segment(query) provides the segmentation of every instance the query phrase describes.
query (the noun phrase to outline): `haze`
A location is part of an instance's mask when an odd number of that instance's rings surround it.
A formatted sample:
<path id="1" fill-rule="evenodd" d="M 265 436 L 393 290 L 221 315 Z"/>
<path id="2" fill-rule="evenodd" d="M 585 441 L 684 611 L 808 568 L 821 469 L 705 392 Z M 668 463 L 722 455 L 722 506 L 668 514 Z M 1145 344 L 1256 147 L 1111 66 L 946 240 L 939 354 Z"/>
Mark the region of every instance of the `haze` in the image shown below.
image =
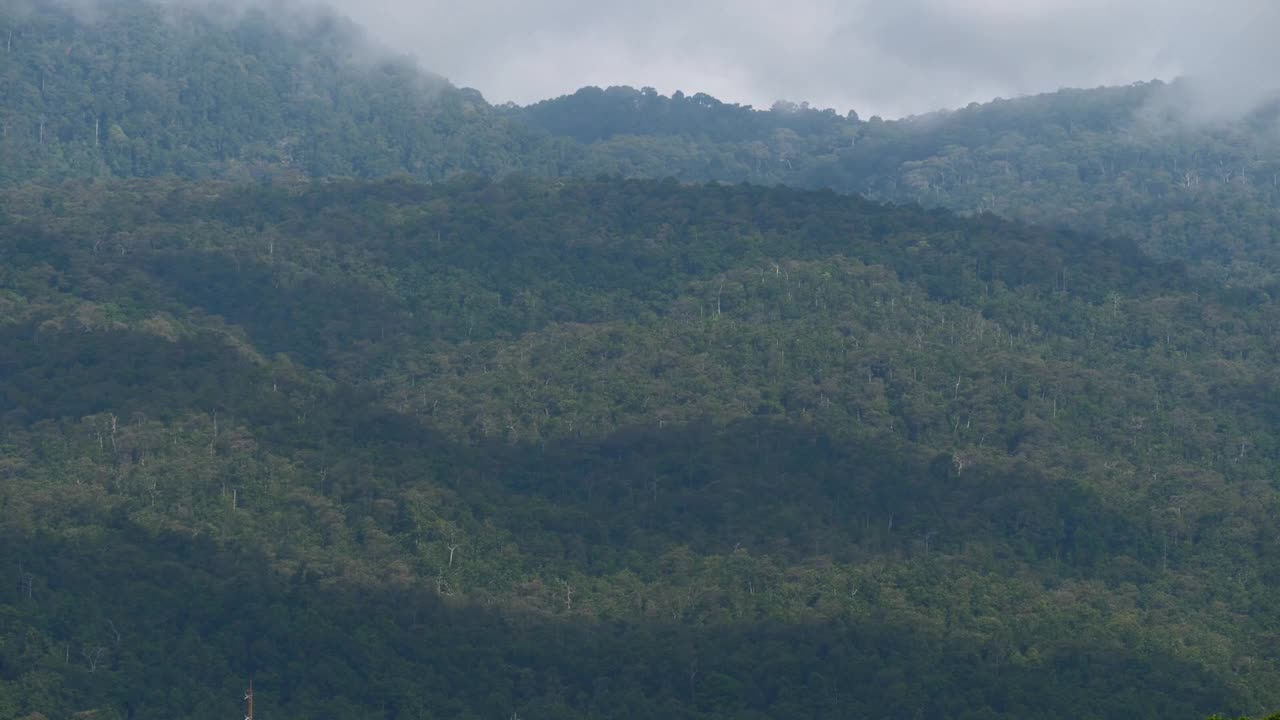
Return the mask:
<path id="1" fill-rule="evenodd" d="M 1280 55 L 1267 36 L 1280 16 L 1280 9 L 1262 0 L 1229 0 L 1206 3 L 1189 0 L 834 0 L 656 0 L 647 4 L 608 0 L 473 0 L 465 4 L 440 0 L 333 0 L 334 4 L 396 50 L 414 55 L 427 67 L 460 84 L 480 88 L 491 101 L 525 103 L 570 92 L 583 85 L 651 85 L 662 91 L 705 91 L 727 100 L 767 106 L 777 99 L 808 100 L 815 105 L 891 117 L 1070 86 L 1085 87 L 1187 75 L 1201 77 L 1208 105 L 1232 111 L 1274 93 L 1277 83 L 1262 76 Z"/>
<path id="2" fill-rule="evenodd" d="M 290 23 L 326 4 L 368 29 L 373 45 L 416 58 L 423 68 L 482 91 L 490 101 L 524 104 L 569 93 L 585 85 L 652 86 L 663 92 L 707 92 L 727 101 L 767 107 L 779 98 L 891 118 L 1069 87 L 1090 87 L 1183 77 L 1185 91 L 1167 99 L 1184 119 L 1213 121 L 1232 118 L 1280 96 L 1280 77 L 1269 71 L 1280 62 L 1280 47 L 1269 37 L 1280 24 L 1280 4 L 1264 0 L 905 0 L 788 0 L 655 0 L 647 4 L 605 0 L 472 0 L 466 4 L 441 0 L 155 0 L 170 3 L 264 8 Z M 49 2 L 70 5 L 92 17 L 100 0 L 1 0 L 19 6 Z"/>

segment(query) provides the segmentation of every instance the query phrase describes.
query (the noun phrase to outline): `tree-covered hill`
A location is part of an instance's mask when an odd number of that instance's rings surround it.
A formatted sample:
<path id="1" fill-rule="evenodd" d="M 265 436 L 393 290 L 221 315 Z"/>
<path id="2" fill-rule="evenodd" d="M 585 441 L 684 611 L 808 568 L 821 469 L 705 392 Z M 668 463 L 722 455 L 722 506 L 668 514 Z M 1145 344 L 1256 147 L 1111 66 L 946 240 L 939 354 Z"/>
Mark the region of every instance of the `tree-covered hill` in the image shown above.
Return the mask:
<path id="1" fill-rule="evenodd" d="M 236 711 L 244 682 L 254 677 L 262 718 L 482 718 L 1202 717 L 1214 712 L 1260 714 L 1280 704 L 1279 483 L 1280 311 L 1276 306 L 1276 154 L 1267 113 L 1212 127 L 1181 122 L 1177 83 L 1058 93 L 891 122 L 782 103 L 766 111 L 631 88 L 590 89 L 526 108 L 500 107 L 369 49 L 350 25 L 320 13 L 281 26 L 271 14 L 107 0 L 93 7 L 50 1 L 0 6 L 0 574 L 0 718 L 219 718 Z"/>
<path id="2" fill-rule="evenodd" d="M 29 180 L 114 176 L 248 177 L 291 170 L 314 175 L 382 176 L 404 171 L 432 179 L 463 171 L 492 174 L 517 167 L 548 173 L 559 172 L 554 163 L 542 168 L 532 147 L 547 139 L 505 121 L 474 91 L 462 90 L 372 46 L 351 23 L 317 10 L 238 11 L 212 2 L 157 3 L 146 0 L 101 0 L 91 5 L 51 1 L 0 6 L 0 184 Z"/>
<path id="3" fill-rule="evenodd" d="M 490 106 L 476 91 L 463 90 L 376 49 L 351 24 L 319 11 L 288 14 L 230 10 L 202 1 L 157 4 L 151 0 L 101 0 L 87 13 L 80 4 L 51 1 L 0 6 L 0 184 L 93 177 L 253 178 L 283 173 L 374 178 L 404 173 L 434 181 L 462 171 L 494 176 L 520 171 L 537 176 L 594 177 L 600 174 L 818 188 L 974 213 L 988 211 L 1024 221 L 1131 238 L 1154 257 L 1187 260 L 1199 273 L 1246 288 L 1276 283 L 1280 158 L 1273 107 L 1232 122 L 1193 123 L 1183 109 L 1191 100 L 1183 83 L 1063 91 L 888 122 L 783 102 L 763 111 L 722 102 L 705 94 L 662 96 L 647 88 L 591 88 L 523 108 Z"/>
<path id="4" fill-rule="evenodd" d="M 25 186 L 0 195 L 0 561 L 12 580 L 0 589 L 0 708 L 5 716 L 220 717 L 234 710 L 242 683 L 254 676 L 263 717 L 827 717 L 1198 716 L 1278 705 L 1276 480 L 1276 309 L 1264 296 L 1219 290 L 1121 240 L 797 190 L 613 180 L 545 181 L 516 176 L 440 183 L 276 180 L 252 185 L 165 180 Z"/>
<path id="5" fill-rule="evenodd" d="M 1268 106 L 1237 120 L 1204 123 L 1185 109 L 1196 100 L 1185 83 L 1151 82 L 1126 87 L 1073 90 L 992 103 L 889 122 L 780 102 L 766 112 L 723 103 L 704 95 L 664 97 L 648 90 L 591 88 L 508 113 L 529 125 L 576 141 L 588 149 L 586 164 L 624 174 L 831 188 L 891 201 L 909 201 L 967 212 L 991 211 L 1017 219 L 1133 237 L 1151 254 L 1193 261 L 1241 286 L 1272 282 L 1278 265 L 1280 143 L 1277 139 L 1275 109 Z"/>

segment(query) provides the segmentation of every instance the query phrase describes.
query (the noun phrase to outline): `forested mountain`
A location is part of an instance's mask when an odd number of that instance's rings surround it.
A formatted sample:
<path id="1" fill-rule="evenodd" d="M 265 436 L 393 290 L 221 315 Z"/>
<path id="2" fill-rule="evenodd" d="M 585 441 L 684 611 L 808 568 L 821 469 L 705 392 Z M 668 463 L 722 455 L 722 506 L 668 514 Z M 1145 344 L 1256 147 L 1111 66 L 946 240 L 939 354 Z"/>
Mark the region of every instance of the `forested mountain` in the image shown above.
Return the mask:
<path id="1" fill-rule="evenodd" d="M 888 122 L 780 102 L 767 112 L 723 103 L 704 95 L 663 97 L 647 90 L 587 88 L 572 95 L 508 112 L 527 124 L 587 145 L 590 165 L 625 174 L 829 188 L 880 199 L 975 212 L 989 211 L 1028 221 L 1132 237 L 1154 256 L 1189 260 L 1216 277 L 1244 286 L 1274 284 L 1280 234 L 1280 128 L 1274 107 L 1267 106 L 1235 121 L 1198 122 L 1187 108 L 1196 101 L 1186 83 L 1151 82 L 1126 87 L 1063 91 Z"/>
<path id="2" fill-rule="evenodd" d="M 1280 232 L 1280 143 L 1274 107 L 1266 107 L 1233 122 L 1197 123 L 1187 108 L 1195 100 L 1183 83 L 1140 83 L 1127 87 L 1064 91 L 888 122 L 783 102 L 766 111 L 721 102 L 705 94 L 662 96 L 648 88 L 591 88 L 524 108 L 491 106 L 475 91 L 458 89 L 370 46 L 349 23 L 317 11 L 290 18 L 285 30 L 274 15 L 195 2 L 160 6 L 141 0 L 101 0 L 92 13 L 53 1 L 0 9 L 0 183 L 85 177 L 256 177 L 284 172 L 374 178 L 403 172 L 435 181 L 459 172 L 593 177 L 599 174 L 836 189 L 883 200 L 944 207 L 967 213 L 988 211 L 1031 222 L 1132 238 L 1155 257 L 1188 260 L 1199 273 L 1250 288 L 1275 284 Z"/>
<path id="3" fill-rule="evenodd" d="M 0 370 L 4 592 L 0 703 L 6 716 L 219 717 L 234 711 L 243 679 L 255 676 L 261 714 L 273 717 L 843 717 L 886 714 L 934 717 L 1194 717 L 1279 704 L 1275 443 L 1276 307 L 1212 288 L 1118 240 L 793 190 L 614 180 L 545 182 L 514 176 L 504 181 L 277 182 L 249 187 L 165 180 L 21 187 L 3 195 Z"/>
<path id="4" fill-rule="evenodd" d="M 1278 153 L 1267 112 L 1218 126 L 1185 123 L 1179 83 L 1056 93 L 893 122 L 784 103 L 762 112 L 705 96 L 594 88 L 525 108 L 501 107 L 377 52 L 340 18 L 309 12 L 282 28 L 274 14 L 106 0 L 97 4 L 40 2 L 0 9 L 0 573 L 0 718 L 223 718 L 237 712 L 244 684 L 254 678 L 261 718 L 823 718 L 1204 717 L 1215 712 L 1262 714 L 1280 705 L 1279 341 L 1274 270 Z"/>
<path id="5" fill-rule="evenodd" d="M 114 176 L 250 177 L 287 171 L 319 175 L 379 176 L 403 171 L 434 179 L 459 171 L 495 173 L 517 167 L 554 175 L 557 165 L 540 166 L 531 133 L 498 117 L 478 93 L 459 89 L 371 46 L 351 24 L 321 11 L 296 12 L 286 17 L 255 10 L 238 11 L 212 2 L 152 3 L 141 0 L 100 0 L 89 7 L 49 0 L 26 7 L 0 7 L 0 183 L 39 179 Z"/>

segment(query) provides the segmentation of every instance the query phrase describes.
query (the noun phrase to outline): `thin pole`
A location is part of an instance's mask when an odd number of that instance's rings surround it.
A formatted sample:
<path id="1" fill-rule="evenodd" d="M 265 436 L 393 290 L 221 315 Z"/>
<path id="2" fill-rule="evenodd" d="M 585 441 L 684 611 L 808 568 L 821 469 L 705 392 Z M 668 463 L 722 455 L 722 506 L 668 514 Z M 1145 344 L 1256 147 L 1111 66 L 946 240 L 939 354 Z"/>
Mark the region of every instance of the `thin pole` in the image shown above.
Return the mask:
<path id="1" fill-rule="evenodd" d="M 254 696 L 253 683 L 251 678 L 248 691 L 245 696 L 245 700 L 247 701 L 247 715 L 245 716 L 245 720 L 253 720 L 254 714 Z"/>

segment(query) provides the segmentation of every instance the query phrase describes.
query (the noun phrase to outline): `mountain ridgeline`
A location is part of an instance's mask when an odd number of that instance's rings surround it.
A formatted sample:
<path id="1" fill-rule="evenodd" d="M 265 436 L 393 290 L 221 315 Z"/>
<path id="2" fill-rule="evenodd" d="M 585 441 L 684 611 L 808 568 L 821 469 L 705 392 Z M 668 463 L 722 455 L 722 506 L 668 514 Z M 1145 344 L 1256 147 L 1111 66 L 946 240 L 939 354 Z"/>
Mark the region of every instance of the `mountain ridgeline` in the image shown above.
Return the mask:
<path id="1" fill-rule="evenodd" d="M 233 717 L 251 677 L 261 718 L 947 718 L 1260 716 L 1280 705 L 1280 439 L 1280 309 L 1274 301 L 1274 152 L 1263 112 L 1227 127 L 1178 125 L 1176 84 L 1065 92 L 894 122 L 782 103 L 767 111 L 632 88 L 590 89 L 525 108 L 497 106 L 366 48 L 353 27 L 320 13 L 284 31 L 270 15 L 105 0 L 89 15 L 52 2 L 0 12 L 0 565 L 0 714 L 30 720 Z"/>
<path id="2" fill-rule="evenodd" d="M 351 24 L 319 11 L 301 12 L 282 27 L 275 15 L 199 2 L 155 4 L 133 0 L 100 0 L 90 9 L 54 1 L 38 3 L 26 11 L 0 9 L 0 148 L 4 154 L 0 182 L 89 177 L 219 176 L 248 180 L 275 172 L 371 177 L 403 172 L 436 179 L 454 172 L 496 173 L 516 167 L 541 170 L 524 148 L 531 133 L 500 120 L 476 92 L 457 89 L 438 77 L 424 74 L 406 60 L 375 50 Z"/>
<path id="3" fill-rule="evenodd" d="M 1131 237 L 1153 255 L 1190 261 L 1210 275 L 1235 285 L 1274 289 L 1280 228 L 1280 127 L 1274 107 L 1268 106 L 1235 121 L 1211 125 L 1191 123 L 1181 109 L 1190 101 L 1186 84 L 1150 82 L 1127 87 L 1064 91 L 886 122 L 781 102 L 766 112 L 720 102 L 704 95 L 663 97 L 647 90 L 586 88 L 572 95 L 510 111 L 512 118 L 584 146 L 591 165 L 627 175 L 675 176 L 694 181 L 731 181 L 834 189 L 883 200 L 943 207 L 966 213 L 992 212 L 1031 222 Z"/>
<path id="4" fill-rule="evenodd" d="M 781 101 L 766 111 L 722 102 L 705 94 L 662 96 L 648 88 L 591 88 L 526 107 L 491 106 L 478 94 L 416 70 L 410 62 L 375 50 L 351 24 L 315 10 L 290 19 L 288 31 L 262 11 L 234 11 L 211 4 L 152 5 L 145 0 L 101 0 L 92 13 L 74 12 L 59 2 L 36 3 L 35 9 L 0 11 L 0 149 L 0 183 L 83 177 L 219 177 L 245 180 L 281 172 L 373 178 L 402 173 L 436 181 L 457 173 L 501 174 L 516 171 L 544 177 L 611 175 L 835 189 L 884 201 L 911 202 L 969 213 L 991 212 L 1026 221 L 1132 238 L 1153 256 L 1189 261 L 1201 274 L 1236 285 L 1275 291 L 1280 231 L 1280 135 L 1271 105 L 1231 122 L 1195 123 L 1183 109 L 1195 100 L 1184 83 L 1143 82 L 1128 87 L 1070 90 L 890 121 Z"/>

